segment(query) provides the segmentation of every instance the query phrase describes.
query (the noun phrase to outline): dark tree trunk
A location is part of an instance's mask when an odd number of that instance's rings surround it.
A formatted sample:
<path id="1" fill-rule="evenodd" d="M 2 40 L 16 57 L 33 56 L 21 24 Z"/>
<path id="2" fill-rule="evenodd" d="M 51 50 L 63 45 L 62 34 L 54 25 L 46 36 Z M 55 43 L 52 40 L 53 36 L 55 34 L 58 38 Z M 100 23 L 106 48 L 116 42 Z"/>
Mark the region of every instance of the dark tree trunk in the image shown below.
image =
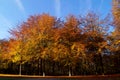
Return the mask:
<path id="1" fill-rule="evenodd" d="M 52 62 L 52 73 L 54 76 L 55 68 L 55 62 Z"/>
<path id="2" fill-rule="evenodd" d="M 41 58 L 40 63 L 40 69 L 42 75 L 43 72 L 43 60 Z"/>
<path id="3" fill-rule="evenodd" d="M 104 75 L 104 70 L 103 59 L 101 54 L 99 54 L 100 58 L 100 62 L 101 66 L 102 75 Z"/>
<path id="4" fill-rule="evenodd" d="M 98 68 L 97 59 L 97 54 L 95 54 L 94 57 L 95 69 L 95 73 L 97 76 L 98 72 Z"/>
<path id="5" fill-rule="evenodd" d="M 38 59 L 38 75 L 40 75 L 40 59 Z"/>

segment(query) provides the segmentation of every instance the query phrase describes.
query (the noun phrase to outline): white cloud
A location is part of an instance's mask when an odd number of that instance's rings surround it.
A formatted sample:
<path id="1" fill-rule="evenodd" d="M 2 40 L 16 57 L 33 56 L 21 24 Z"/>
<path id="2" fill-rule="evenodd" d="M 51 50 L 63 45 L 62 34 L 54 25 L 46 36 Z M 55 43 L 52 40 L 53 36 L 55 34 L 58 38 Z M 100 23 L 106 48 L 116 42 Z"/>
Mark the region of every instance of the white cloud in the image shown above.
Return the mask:
<path id="1" fill-rule="evenodd" d="M 25 13 L 25 9 L 21 1 L 22 0 L 15 0 L 16 3 L 21 12 Z"/>
<path id="2" fill-rule="evenodd" d="M 55 0 L 55 12 L 57 17 L 60 17 L 61 15 L 61 4 L 60 0 Z"/>

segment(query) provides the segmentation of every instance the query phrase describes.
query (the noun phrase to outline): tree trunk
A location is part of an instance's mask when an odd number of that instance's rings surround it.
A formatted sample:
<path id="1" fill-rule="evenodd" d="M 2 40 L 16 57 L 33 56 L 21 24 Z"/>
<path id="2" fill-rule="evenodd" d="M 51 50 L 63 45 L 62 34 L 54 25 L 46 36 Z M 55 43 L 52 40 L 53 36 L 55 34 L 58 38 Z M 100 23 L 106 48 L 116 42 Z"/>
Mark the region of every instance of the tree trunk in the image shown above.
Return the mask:
<path id="1" fill-rule="evenodd" d="M 41 65 L 40 67 L 41 75 L 43 72 L 43 62 L 41 58 L 40 65 Z"/>
<path id="2" fill-rule="evenodd" d="M 45 60 L 43 60 L 43 78 L 45 75 Z"/>
<path id="3" fill-rule="evenodd" d="M 45 77 L 45 72 L 43 72 L 43 77 Z"/>
<path id="4" fill-rule="evenodd" d="M 103 55 L 99 54 L 100 58 L 100 62 L 101 66 L 102 75 L 104 75 L 104 68 L 102 56 Z"/>
<path id="5" fill-rule="evenodd" d="M 95 69 L 95 73 L 97 76 L 98 72 L 98 68 L 97 65 L 98 67 L 97 63 L 98 59 L 97 61 L 97 55 L 95 53 L 94 57 Z"/>
<path id="6" fill-rule="evenodd" d="M 22 65 L 20 61 L 19 70 L 19 75 L 21 75 L 21 71 Z"/>
<path id="7" fill-rule="evenodd" d="M 71 76 L 71 69 L 69 64 L 69 76 Z"/>
<path id="8" fill-rule="evenodd" d="M 40 75 L 40 59 L 38 59 L 38 75 Z"/>
<path id="9" fill-rule="evenodd" d="M 52 65 L 52 74 L 54 75 L 55 68 L 54 65 L 55 67 L 55 62 L 53 62 Z"/>

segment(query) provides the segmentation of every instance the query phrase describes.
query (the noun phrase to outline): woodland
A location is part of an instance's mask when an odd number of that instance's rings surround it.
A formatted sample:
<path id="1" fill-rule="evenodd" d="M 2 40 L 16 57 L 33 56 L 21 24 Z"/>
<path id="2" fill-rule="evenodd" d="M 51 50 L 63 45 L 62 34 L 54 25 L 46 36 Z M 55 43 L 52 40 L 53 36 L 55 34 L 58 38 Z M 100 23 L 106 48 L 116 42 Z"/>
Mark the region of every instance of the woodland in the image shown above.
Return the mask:
<path id="1" fill-rule="evenodd" d="M 118 0 L 113 0 L 112 8 L 111 13 L 105 17 L 104 18 L 97 13 L 91 11 L 84 15 L 74 16 L 75 15 L 70 15 L 63 19 L 58 18 L 45 13 L 37 15 L 30 16 L 27 20 L 14 28 L 9 30 L 9 32 L 11 35 L 9 39 L 1 39 L 0 42 L 0 74 L 6 74 L 39 75 L 51 75 L 49 76 L 55 75 L 53 76 L 60 75 L 97 75 L 116 74 L 120 74 L 120 1 Z"/>

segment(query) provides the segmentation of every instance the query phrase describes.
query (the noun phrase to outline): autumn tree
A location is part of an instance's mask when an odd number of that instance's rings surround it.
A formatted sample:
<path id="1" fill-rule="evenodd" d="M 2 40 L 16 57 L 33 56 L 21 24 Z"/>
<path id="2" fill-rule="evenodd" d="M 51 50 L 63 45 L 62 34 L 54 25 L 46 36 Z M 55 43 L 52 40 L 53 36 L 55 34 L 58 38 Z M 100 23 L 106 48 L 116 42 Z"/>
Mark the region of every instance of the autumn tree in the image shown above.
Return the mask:
<path id="1" fill-rule="evenodd" d="M 43 74 L 45 74 L 45 61 L 48 58 L 49 54 L 48 55 L 49 51 L 49 49 L 48 51 L 50 44 L 51 46 L 52 41 L 52 37 L 53 33 L 52 29 L 54 28 L 55 20 L 55 18 L 51 16 L 48 15 L 48 14 L 45 14 L 41 15 L 32 16 L 26 21 L 28 22 L 25 22 L 17 27 L 17 29 L 14 29 L 9 32 L 14 36 L 12 37 L 14 40 L 12 44 L 11 42 L 12 46 L 14 42 L 17 45 L 10 47 L 13 48 L 14 48 L 15 52 L 15 55 L 19 55 L 17 56 L 18 62 L 19 60 L 22 64 L 21 60 L 27 59 L 29 59 L 24 61 L 29 61 L 30 59 L 34 60 L 38 60 L 38 64 L 40 60 L 44 60 L 44 64 L 42 64 L 41 63 L 41 68 L 42 66 L 42 65 L 44 66 L 43 69 Z M 13 53 L 14 51 L 10 51 Z M 17 46 L 19 47 L 16 47 Z"/>
<path id="2" fill-rule="evenodd" d="M 112 34 L 112 35 L 114 39 L 114 43 L 116 46 L 117 51 L 119 51 L 120 49 L 119 44 L 120 46 L 120 1 L 118 0 L 113 0 L 113 5 L 112 9 L 113 19 L 113 21 L 114 19 L 113 24 L 115 28 L 113 29 L 115 29 Z"/>
<path id="3" fill-rule="evenodd" d="M 7 58 L 9 58 L 8 51 L 9 53 L 8 46 L 8 40 L 2 39 L 4 40 L 0 40 L 0 69 L 6 69 L 9 67 L 8 64 Z M 3 70 L 1 70 L 1 71 L 2 71 Z"/>
<path id="4" fill-rule="evenodd" d="M 112 8 L 113 20 L 114 31 L 112 32 L 111 39 L 111 47 L 110 48 L 113 54 L 114 54 L 114 58 L 115 64 L 114 63 L 116 71 L 119 72 L 120 70 L 118 68 L 120 64 L 118 61 L 120 60 L 120 0 L 112 0 L 113 2 Z"/>
<path id="5" fill-rule="evenodd" d="M 93 13 L 89 13 L 82 19 L 81 18 L 82 22 L 83 30 L 84 37 L 85 35 L 84 41 L 86 50 L 85 48 L 85 51 L 87 56 L 89 56 L 87 61 L 86 64 L 93 65 L 97 66 L 96 67 L 96 70 L 102 71 L 102 74 L 104 74 L 104 67 L 102 57 L 103 54 L 104 56 L 104 50 L 105 50 L 107 45 L 107 41 L 106 37 L 109 24 L 108 26 L 108 21 L 107 17 L 106 19 L 101 19 L 97 14 Z M 93 60 L 91 64 L 91 62 L 88 61 L 90 61 Z M 99 67 L 100 66 L 102 67 Z"/>
<path id="6" fill-rule="evenodd" d="M 81 29 L 79 28 L 79 24 L 80 24 L 78 20 L 75 16 L 72 15 L 66 18 L 66 22 L 64 23 L 63 27 L 60 28 L 57 32 L 55 36 L 56 38 L 56 42 L 55 40 L 56 47 L 54 49 L 56 50 L 54 50 L 56 57 L 55 59 L 57 60 L 57 59 L 65 65 L 63 66 L 68 66 L 69 71 L 69 75 L 70 77 L 72 73 L 71 73 L 73 68 L 74 68 L 76 64 L 78 59 L 80 58 L 78 57 L 83 57 L 84 53 L 84 44 L 82 44 L 82 37 L 81 33 L 82 33 Z"/>
<path id="7" fill-rule="evenodd" d="M 4 63 L 5 61 L 9 62 L 10 66 L 9 67 L 6 63 L 5 65 L 10 68 L 14 69 L 14 71 L 18 71 L 19 70 L 19 74 L 37 74 L 45 76 L 46 75 L 68 75 L 69 73 L 69 76 L 74 75 L 78 75 L 97 74 L 103 74 L 109 72 L 113 68 L 115 67 L 117 73 L 117 67 L 119 67 L 119 63 L 118 62 L 114 63 L 114 61 L 119 61 L 119 48 L 120 50 L 119 43 L 119 23 L 115 23 L 120 20 L 118 19 L 118 15 L 114 14 L 114 10 L 113 9 L 114 23 L 115 29 L 112 33 L 109 33 L 110 21 L 110 16 L 104 17 L 106 18 L 101 18 L 100 16 L 93 12 L 91 12 L 83 16 L 75 17 L 77 16 L 71 15 L 70 15 L 64 20 L 57 18 L 48 14 L 35 15 L 31 16 L 24 22 L 9 31 L 11 35 L 11 36 L 8 41 L 0 41 L 0 53 L 1 63 Z M 14 64 L 16 67 L 11 68 Z M 107 71 L 108 67 L 111 69 Z M 19 65 L 19 69 L 18 68 Z"/>
<path id="8" fill-rule="evenodd" d="M 29 61 L 30 57 L 31 56 L 27 55 L 26 48 L 27 47 L 26 44 L 27 39 L 26 41 L 23 35 L 24 34 L 20 34 L 22 33 L 17 30 L 15 28 L 13 31 L 12 29 L 10 33 L 13 35 L 14 35 L 14 37 L 10 39 L 9 44 L 9 54 L 8 55 L 10 56 L 9 60 L 10 60 L 14 63 L 20 64 L 19 65 L 19 74 L 21 75 L 22 64 L 26 63 L 25 62 Z"/>
<path id="9" fill-rule="evenodd" d="M 120 16 L 120 1 L 118 0 L 111 0 L 113 1 L 112 12 L 114 21 L 115 29 L 116 31 L 120 32 L 120 25 L 119 27 L 120 23 L 120 18 L 119 20 Z"/>

